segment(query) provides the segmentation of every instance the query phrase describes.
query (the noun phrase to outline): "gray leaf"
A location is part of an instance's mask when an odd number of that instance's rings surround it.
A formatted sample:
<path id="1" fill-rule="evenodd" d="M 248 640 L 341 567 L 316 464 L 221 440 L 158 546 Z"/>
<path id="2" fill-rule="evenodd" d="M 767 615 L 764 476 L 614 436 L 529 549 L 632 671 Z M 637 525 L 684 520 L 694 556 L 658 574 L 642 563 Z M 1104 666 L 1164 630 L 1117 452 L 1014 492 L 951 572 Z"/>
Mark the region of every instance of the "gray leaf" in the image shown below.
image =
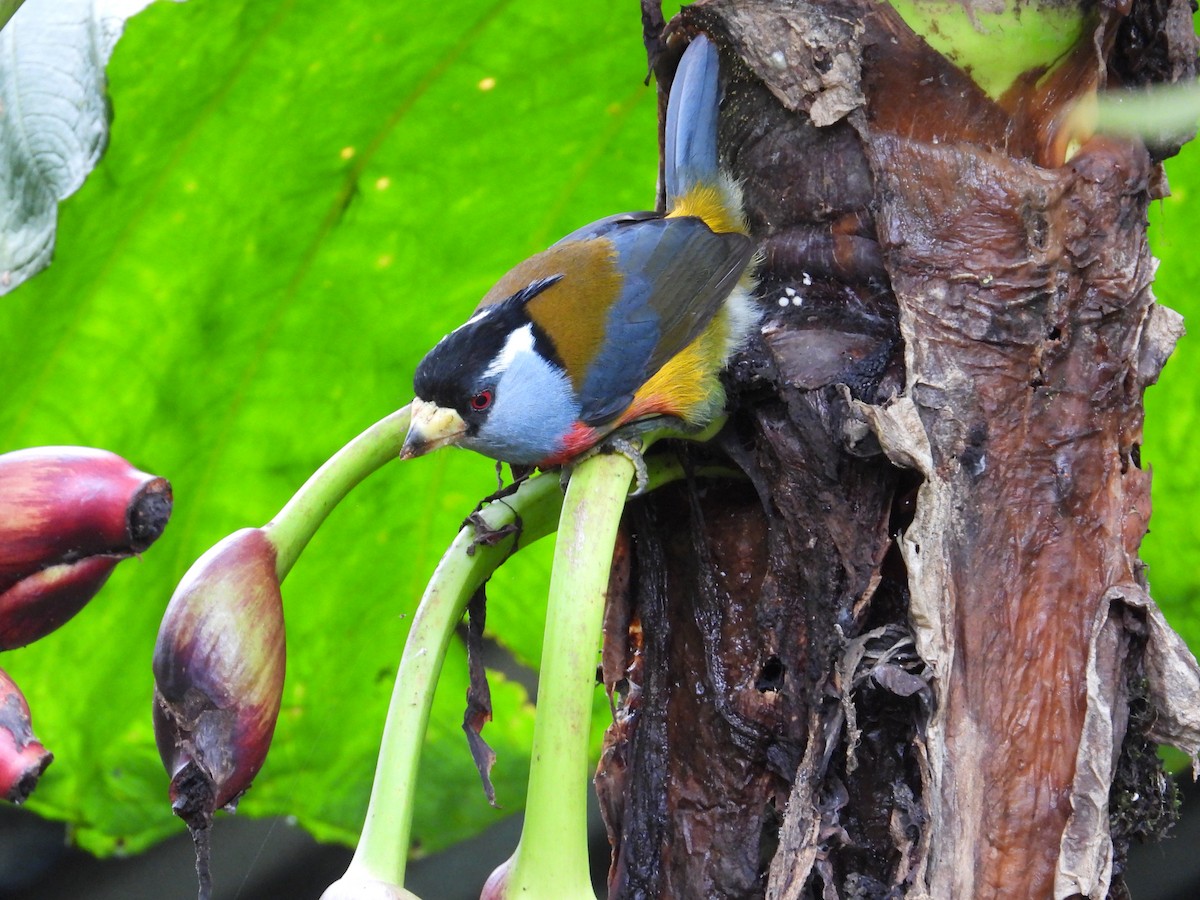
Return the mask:
<path id="1" fill-rule="evenodd" d="M 128 18 L 148 5 L 149 0 L 27 0 L 0 32 L 0 294 L 6 293 L 49 264 L 53 247 L 58 202 L 78 189 L 102 155 L 107 141 L 109 115 L 104 68 Z"/>

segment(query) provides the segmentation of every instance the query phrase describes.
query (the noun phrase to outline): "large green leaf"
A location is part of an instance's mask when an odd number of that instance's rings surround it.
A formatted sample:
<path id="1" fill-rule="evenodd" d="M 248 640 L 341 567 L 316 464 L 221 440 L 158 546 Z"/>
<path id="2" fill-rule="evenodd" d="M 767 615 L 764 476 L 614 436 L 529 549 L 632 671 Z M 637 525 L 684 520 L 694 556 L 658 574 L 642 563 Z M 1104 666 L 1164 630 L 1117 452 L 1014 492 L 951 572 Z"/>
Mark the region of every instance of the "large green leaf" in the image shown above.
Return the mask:
<path id="1" fill-rule="evenodd" d="M 352 435 L 409 399 L 413 367 L 438 337 L 467 316 L 479 297 L 506 268 L 582 223 L 620 209 L 652 205 L 657 161 L 654 93 L 642 85 L 645 64 L 636 9 L 625 3 L 446 2 L 434 4 L 195 0 L 155 5 L 130 22 L 108 72 L 115 116 L 108 154 L 85 187 L 62 208 L 56 262 L 0 303 L 0 448 L 65 442 L 105 446 L 174 482 L 175 520 L 144 560 L 124 564 L 98 599 L 67 628 L 1 661 L 27 692 L 38 733 L 57 755 L 30 806 L 74 823 L 79 841 L 96 852 L 138 848 L 176 828 L 150 729 L 150 655 L 165 602 L 189 563 L 224 533 L 268 519 L 312 470 Z M 352 841 L 360 825 L 391 685 L 414 602 L 463 517 L 495 484 L 491 464 L 470 454 L 449 452 L 387 467 L 357 490 L 321 531 L 284 586 L 289 652 L 283 710 L 269 761 L 240 807 L 246 815 L 294 814 L 318 836 Z M 500 815 L 485 804 L 461 731 L 466 672 L 460 649 L 451 653 L 429 737 L 414 835 L 430 849 L 478 830 Z M 490 623 L 520 659 L 537 661 L 545 599 L 544 554 L 493 590 Z M 521 807 L 532 716 L 523 688 L 497 680 L 496 721 L 484 731 L 500 755 L 493 777 L 506 812 Z"/>
<path id="2" fill-rule="evenodd" d="M 1200 483 L 1200 454 L 1197 450 L 1197 436 L 1200 432 L 1200 293 L 1200 257 L 1195 250 L 1195 237 L 1200 231 L 1200 147 L 1194 141 L 1166 165 L 1174 196 L 1151 208 L 1151 242 L 1160 263 L 1153 289 L 1159 301 L 1183 314 L 1190 333 L 1182 338 L 1158 381 L 1146 394 L 1145 444 L 1142 453 L 1143 464 L 1153 467 L 1153 510 L 1150 533 L 1142 545 L 1153 595 L 1171 622 L 1188 641 L 1194 652 L 1200 650 Z"/>
<path id="3" fill-rule="evenodd" d="M 306 0 L 194 0 L 154 6 L 130 22 L 109 72 L 115 119 L 108 155 L 79 194 L 62 208 L 56 262 L 0 303 L 0 450 L 49 442 L 106 446 L 174 482 L 176 519 L 144 560 L 123 564 L 101 596 L 63 631 L 1 660 L 29 696 L 38 733 L 57 755 L 30 805 L 74 824 L 78 839 L 91 850 L 136 849 L 177 828 L 150 731 L 150 656 L 159 619 L 176 580 L 205 548 L 235 528 L 266 521 L 319 463 L 361 429 L 408 400 L 413 367 L 508 266 L 586 220 L 652 203 L 656 161 L 654 95 L 640 84 L 645 64 L 633 4 L 535 2 L 376 4 Z M 275 746 L 241 811 L 250 815 L 289 814 L 322 837 L 352 840 L 360 824 L 389 692 L 414 601 L 465 513 L 495 482 L 486 460 L 450 452 L 388 467 L 357 490 L 321 531 L 284 586 L 289 642 L 289 674 Z M 1190 512 L 1198 485 L 1192 449 L 1200 359 L 1188 338 L 1151 393 L 1144 458 L 1155 466 L 1156 513 L 1146 549 L 1156 596 L 1194 642 L 1200 641 L 1200 527 Z M 429 850 L 479 829 L 500 815 L 485 805 L 460 729 L 465 673 L 461 647 L 454 647 L 435 704 L 414 834 Z M 1171 169 L 1178 199 L 1164 203 L 1155 224 L 1161 300 L 1195 318 L 1197 208 L 1185 186 L 1200 184 L 1194 153 Z M 547 556 L 507 566 L 493 589 L 488 624 L 522 662 L 539 660 Z M 496 719 L 484 733 L 500 753 L 494 776 L 505 812 L 521 806 L 532 711 L 520 686 L 495 679 Z"/>

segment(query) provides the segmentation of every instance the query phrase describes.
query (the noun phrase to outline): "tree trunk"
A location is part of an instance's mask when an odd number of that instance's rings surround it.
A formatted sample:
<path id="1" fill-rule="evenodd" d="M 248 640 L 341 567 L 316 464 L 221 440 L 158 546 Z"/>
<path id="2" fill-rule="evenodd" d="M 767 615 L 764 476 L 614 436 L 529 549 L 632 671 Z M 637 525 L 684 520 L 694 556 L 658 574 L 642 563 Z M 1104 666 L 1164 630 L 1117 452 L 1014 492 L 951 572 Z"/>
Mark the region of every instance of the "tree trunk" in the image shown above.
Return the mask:
<path id="1" fill-rule="evenodd" d="M 736 412 L 715 446 L 683 450 L 693 465 L 733 462 L 743 480 L 696 479 L 630 506 L 624 591 L 614 591 L 606 621 L 604 680 L 620 699 L 596 780 L 613 847 L 610 897 L 1122 897 L 1121 873 L 1129 840 L 1158 836 L 1171 820 L 1174 790 L 1160 772 L 1153 741 L 1200 752 L 1200 668 L 1151 601 L 1137 552 L 1149 514 L 1149 474 L 1139 467 L 1143 389 L 1154 381 L 1182 330 L 1179 316 L 1153 302 L 1146 205 L 1165 191 L 1158 160 L 1178 148 L 1086 135 L 1058 114 L 1095 87 L 1194 79 L 1197 44 L 1184 0 L 1099 7 L 1074 52 L 1048 74 L 1037 72 L 995 102 L 913 33 L 888 6 L 867 1 L 703 0 L 684 9 L 659 42 L 653 3 L 643 7 L 662 94 L 687 37 L 702 29 L 721 46 L 725 88 L 720 137 L 725 165 L 743 183 L 751 225 L 766 250 L 759 294 L 768 310 L 762 336 L 729 373 Z"/>

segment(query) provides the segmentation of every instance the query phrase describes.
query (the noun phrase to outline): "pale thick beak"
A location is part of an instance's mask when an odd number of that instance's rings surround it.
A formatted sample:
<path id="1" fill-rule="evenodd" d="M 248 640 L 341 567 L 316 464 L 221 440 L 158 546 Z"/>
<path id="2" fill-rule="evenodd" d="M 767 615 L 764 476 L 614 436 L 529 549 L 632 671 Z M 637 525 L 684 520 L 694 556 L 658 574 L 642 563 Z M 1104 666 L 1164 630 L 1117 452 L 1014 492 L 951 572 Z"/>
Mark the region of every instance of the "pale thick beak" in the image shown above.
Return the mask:
<path id="1" fill-rule="evenodd" d="M 440 407 L 433 403 L 419 399 L 412 401 L 410 426 L 400 453 L 400 459 L 411 459 L 448 445 L 454 444 L 466 432 L 466 425 L 459 413 L 454 410 Z"/>

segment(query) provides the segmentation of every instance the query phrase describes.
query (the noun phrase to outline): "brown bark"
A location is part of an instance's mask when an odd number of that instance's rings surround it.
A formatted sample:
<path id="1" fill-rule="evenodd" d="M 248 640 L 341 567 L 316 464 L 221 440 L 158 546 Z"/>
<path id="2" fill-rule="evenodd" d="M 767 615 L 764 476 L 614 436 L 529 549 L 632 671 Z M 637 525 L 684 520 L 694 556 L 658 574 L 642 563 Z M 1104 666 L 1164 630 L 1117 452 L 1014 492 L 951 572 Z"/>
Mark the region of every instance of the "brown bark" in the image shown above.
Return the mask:
<path id="1" fill-rule="evenodd" d="M 1137 553 L 1149 513 L 1149 474 L 1139 468 L 1143 389 L 1154 381 L 1181 330 L 1178 316 L 1153 302 L 1145 213 L 1162 180 L 1155 158 L 1174 148 L 1068 134 L 1057 114 L 1076 95 L 1111 79 L 1131 83 L 1194 78 L 1196 41 L 1182 2 L 1098 8 L 1093 31 L 1059 70 L 993 102 L 882 6 L 853 0 L 822 3 L 700 0 L 670 25 L 653 61 L 664 85 L 688 35 L 702 29 L 721 45 L 726 84 L 721 136 L 724 162 L 744 184 L 750 220 L 767 253 L 759 295 L 770 309 L 762 338 L 730 372 L 738 411 L 714 448 L 748 476 L 742 483 L 700 481 L 644 500 L 630 513 L 630 589 L 606 618 L 606 680 L 621 698 L 596 780 L 614 848 L 611 897 L 1101 897 L 1118 892 L 1126 841 L 1166 817 L 1149 740 L 1200 750 L 1200 669 L 1151 602 Z"/>

